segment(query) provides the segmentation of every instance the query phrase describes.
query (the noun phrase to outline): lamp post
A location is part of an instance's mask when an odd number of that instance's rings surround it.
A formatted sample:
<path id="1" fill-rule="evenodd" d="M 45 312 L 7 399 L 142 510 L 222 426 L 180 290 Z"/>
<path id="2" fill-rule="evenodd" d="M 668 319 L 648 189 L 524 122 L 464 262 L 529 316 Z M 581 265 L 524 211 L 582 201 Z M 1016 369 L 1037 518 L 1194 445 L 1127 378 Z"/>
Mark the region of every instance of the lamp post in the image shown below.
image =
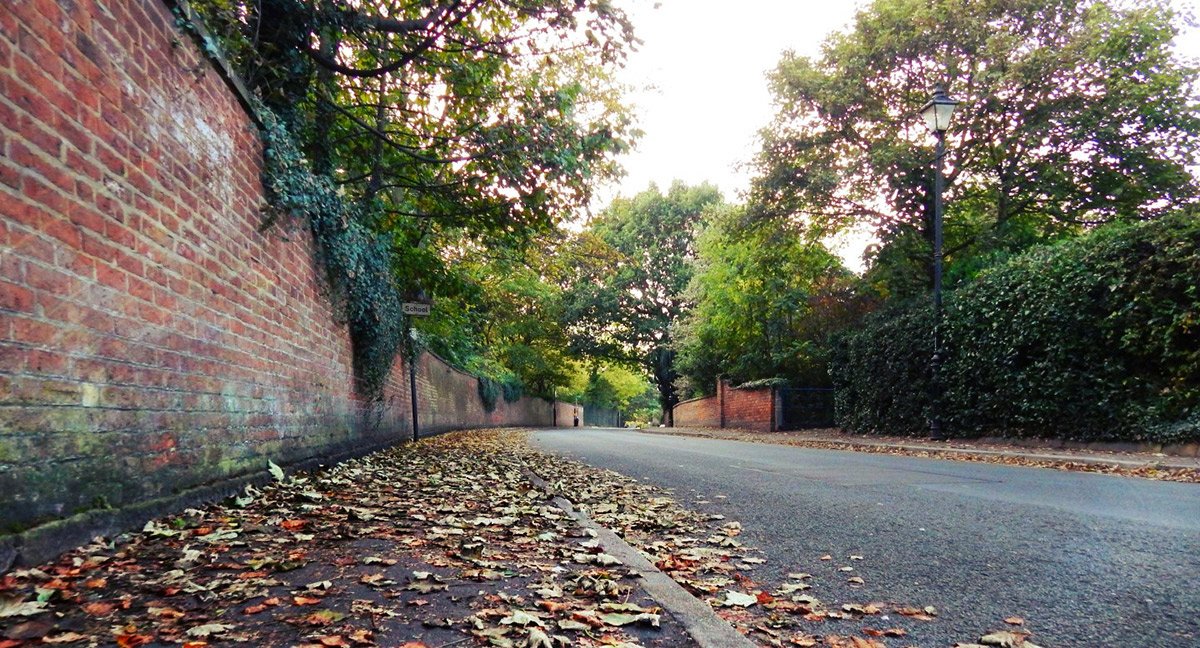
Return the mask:
<path id="1" fill-rule="evenodd" d="M 920 111 L 929 130 L 933 132 L 937 140 L 935 161 L 933 235 L 934 277 L 933 293 L 934 299 L 933 353 L 930 361 L 933 408 L 930 424 L 930 435 L 932 439 L 941 440 L 945 438 L 942 431 L 940 399 L 941 395 L 940 373 L 941 367 L 942 284 L 943 240 L 942 226 L 943 214 L 942 194 L 944 187 L 943 165 L 945 152 L 945 135 L 958 102 L 948 96 L 942 85 L 936 85 L 931 98 Z"/>

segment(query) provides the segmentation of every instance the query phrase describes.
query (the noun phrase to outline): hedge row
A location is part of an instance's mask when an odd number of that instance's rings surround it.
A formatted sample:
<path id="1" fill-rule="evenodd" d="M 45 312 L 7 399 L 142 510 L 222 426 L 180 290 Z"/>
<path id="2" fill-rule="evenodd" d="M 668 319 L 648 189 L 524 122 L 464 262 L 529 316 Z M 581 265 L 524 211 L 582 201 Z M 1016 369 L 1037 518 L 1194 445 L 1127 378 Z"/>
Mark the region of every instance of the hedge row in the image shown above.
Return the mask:
<path id="1" fill-rule="evenodd" d="M 863 328 L 841 337 L 835 345 L 830 371 L 837 391 L 837 413 L 842 426 L 856 431 L 896 434 L 927 434 L 932 398 L 940 393 L 943 428 L 952 436 L 994 435 L 1085 440 L 1177 442 L 1200 439 L 1200 220 L 1190 213 L 1146 223 L 1111 225 L 1074 240 L 1034 250 L 985 273 L 973 283 L 947 294 L 944 320 L 945 354 L 940 391 L 930 389 L 932 306 L 918 302 L 872 315 Z"/>

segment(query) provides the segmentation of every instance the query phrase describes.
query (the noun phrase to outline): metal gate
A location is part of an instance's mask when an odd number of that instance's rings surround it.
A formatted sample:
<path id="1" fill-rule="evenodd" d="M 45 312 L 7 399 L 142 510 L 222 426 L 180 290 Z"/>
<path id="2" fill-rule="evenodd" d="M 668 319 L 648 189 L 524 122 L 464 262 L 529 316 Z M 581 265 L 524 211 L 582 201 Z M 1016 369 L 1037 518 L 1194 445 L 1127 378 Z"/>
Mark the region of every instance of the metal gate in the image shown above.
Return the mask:
<path id="1" fill-rule="evenodd" d="M 793 430 L 834 427 L 836 425 L 834 413 L 834 388 L 779 388 L 780 430 Z"/>

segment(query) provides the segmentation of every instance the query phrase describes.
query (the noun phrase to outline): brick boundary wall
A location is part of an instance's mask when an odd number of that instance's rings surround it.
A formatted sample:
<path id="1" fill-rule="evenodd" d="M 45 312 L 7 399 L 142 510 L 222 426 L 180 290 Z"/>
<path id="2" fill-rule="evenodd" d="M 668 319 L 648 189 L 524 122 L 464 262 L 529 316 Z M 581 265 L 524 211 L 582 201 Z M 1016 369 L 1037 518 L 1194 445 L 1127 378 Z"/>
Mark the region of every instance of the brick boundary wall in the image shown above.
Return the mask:
<path id="1" fill-rule="evenodd" d="M 349 336 L 324 295 L 307 229 L 259 231 L 264 197 L 260 181 L 261 147 L 256 126 L 230 77 L 177 28 L 167 0 L 6 0 L 0 3 L 0 490 L 0 574 L 15 563 L 32 564 L 98 535 L 111 534 L 186 504 L 222 496 L 265 474 L 266 461 L 301 467 L 325 464 L 405 440 L 411 435 L 407 372 L 398 359 L 383 402 L 364 405 L 354 396 Z M 429 432 L 486 425 L 550 425 L 554 405 L 529 398 L 484 413 L 472 378 L 427 355 L 420 359 L 418 407 Z"/>
<path id="2" fill-rule="evenodd" d="M 717 395 L 683 401 L 673 408 L 672 417 L 675 427 L 690 427 L 743 428 L 764 431 L 776 431 L 778 427 L 778 391 L 771 387 L 751 388 L 745 389 L 732 387 L 729 381 L 720 379 L 717 385 Z"/>
<path id="3" fill-rule="evenodd" d="M 680 402 L 673 407 L 672 418 L 675 427 L 722 427 L 722 420 L 719 396 L 714 396 L 692 399 Z"/>

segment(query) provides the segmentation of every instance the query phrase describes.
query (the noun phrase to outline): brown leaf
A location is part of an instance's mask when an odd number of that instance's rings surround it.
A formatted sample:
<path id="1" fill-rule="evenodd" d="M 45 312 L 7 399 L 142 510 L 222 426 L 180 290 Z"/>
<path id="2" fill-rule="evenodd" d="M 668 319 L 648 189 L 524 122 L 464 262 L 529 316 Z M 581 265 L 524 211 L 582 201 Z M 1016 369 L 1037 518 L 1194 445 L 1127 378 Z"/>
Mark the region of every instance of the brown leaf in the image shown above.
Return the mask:
<path id="1" fill-rule="evenodd" d="M 343 648 L 350 648 L 350 643 L 345 638 L 340 635 L 321 635 L 316 638 L 321 645 L 330 647 Z"/>
<path id="2" fill-rule="evenodd" d="M 83 605 L 82 608 L 86 613 L 93 616 L 102 617 L 110 615 L 115 610 L 115 605 L 111 603 L 101 602 L 92 602 Z"/>
<path id="3" fill-rule="evenodd" d="M 568 610 L 570 606 L 566 604 L 548 600 L 540 600 L 535 604 L 539 607 L 549 612 L 556 614 L 562 611 Z"/>
<path id="4" fill-rule="evenodd" d="M 1011 625 L 1015 625 L 1019 626 L 1024 624 L 1025 620 L 1021 617 L 1015 616 L 1011 616 L 1004 619 L 1005 622 Z"/>
<path id="5" fill-rule="evenodd" d="M 135 648 L 147 644 L 153 640 L 153 636 L 149 635 L 131 634 L 120 634 L 115 637 L 119 648 Z"/>
<path id="6" fill-rule="evenodd" d="M 315 597 L 311 597 L 296 595 L 298 596 L 293 596 L 293 603 L 298 606 L 303 606 L 320 604 L 323 599 Z"/>
<path id="7" fill-rule="evenodd" d="M 290 519 L 288 520 L 283 520 L 280 524 L 281 527 L 287 530 L 297 530 L 303 528 L 309 521 L 302 519 Z"/>
<path id="8" fill-rule="evenodd" d="M 73 632 L 66 632 L 62 634 L 42 637 L 42 642 L 49 644 L 59 644 L 74 643 L 84 641 L 93 640 L 94 638 L 87 635 L 84 635 Z"/>

